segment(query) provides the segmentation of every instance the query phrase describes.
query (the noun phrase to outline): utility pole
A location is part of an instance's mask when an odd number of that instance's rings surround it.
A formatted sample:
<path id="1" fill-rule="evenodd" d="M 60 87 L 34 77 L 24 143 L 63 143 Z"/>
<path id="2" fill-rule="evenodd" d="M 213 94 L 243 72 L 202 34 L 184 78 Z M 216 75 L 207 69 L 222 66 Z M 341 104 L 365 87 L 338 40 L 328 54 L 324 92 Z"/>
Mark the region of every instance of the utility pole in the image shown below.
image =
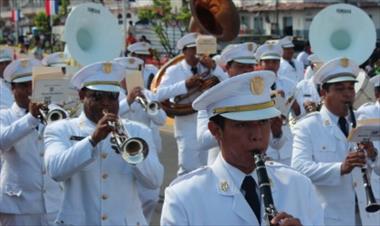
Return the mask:
<path id="1" fill-rule="evenodd" d="M 126 10 L 127 6 L 129 9 L 129 0 L 121 0 L 123 1 L 122 8 L 122 13 L 123 29 L 123 56 L 126 50 L 126 45 L 125 43 L 127 30 L 126 22 L 127 24 L 126 17 Z"/>

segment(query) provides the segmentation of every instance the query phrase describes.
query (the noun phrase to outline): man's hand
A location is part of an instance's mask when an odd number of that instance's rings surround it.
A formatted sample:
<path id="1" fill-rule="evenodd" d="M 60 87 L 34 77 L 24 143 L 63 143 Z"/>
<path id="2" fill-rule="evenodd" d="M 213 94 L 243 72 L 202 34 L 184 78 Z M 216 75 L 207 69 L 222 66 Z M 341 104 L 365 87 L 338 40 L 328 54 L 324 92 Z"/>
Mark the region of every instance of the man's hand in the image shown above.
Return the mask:
<path id="1" fill-rule="evenodd" d="M 134 102 L 136 97 L 138 96 L 142 97 L 144 96 L 142 90 L 144 90 L 140 87 L 134 87 L 131 92 L 130 91 L 127 97 L 127 101 L 130 106 L 133 102 Z"/>
<path id="2" fill-rule="evenodd" d="M 29 112 L 31 113 L 33 117 L 38 118 L 42 117 L 40 110 L 40 109 L 44 109 L 45 108 L 46 110 L 46 106 L 43 105 L 45 104 L 39 103 L 30 102 L 28 108 Z"/>
<path id="3" fill-rule="evenodd" d="M 210 71 L 214 69 L 215 69 L 216 65 L 215 61 L 211 58 L 208 56 L 203 55 L 201 56 L 200 57 L 199 62 L 205 67 L 209 69 Z"/>
<path id="4" fill-rule="evenodd" d="M 118 119 L 118 117 L 116 114 L 110 113 L 106 113 L 98 122 L 96 126 L 95 130 L 91 136 L 93 143 L 94 141 L 94 145 L 95 145 L 107 137 L 110 132 L 115 129 L 113 127 L 108 124 L 111 123 L 116 123 Z"/>
<path id="5" fill-rule="evenodd" d="M 362 151 L 356 151 L 354 152 L 349 152 L 349 153 L 344 161 L 341 166 L 341 175 L 344 175 L 350 173 L 353 169 L 355 167 L 360 167 L 364 166 L 365 163 L 366 165 L 366 157 L 364 152 Z"/>
<path id="6" fill-rule="evenodd" d="M 368 158 L 369 158 L 374 161 L 376 158 L 378 154 L 375 147 L 374 147 L 373 143 L 369 141 L 370 142 L 362 142 L 358 144 L 359 150 L 365 150 L 367 154 Z"/>
<path id="7" fill-rule="evenodd" d="M 194 88 L 201 86 L 203 82 L 203 80 L 200 75 L 196 74 L 197 75 L 194 75 L 187 79 L 185 83 L 188 90 Z"/>
<path id="8" fill-rule="evenodd" d="M 280 117 L 273 118 L 271 121 L 271 130 L 274 138 L 280 138 L 282 135 L 282 127 L 283 123 L 282 116 L 278 116 Z"/>
<path id="9" fill-rule="evenodd" d="M 302 226 L 302 225 L 299 219 L 292 216 L 291 215 L 284 212 L 280 212 L 272 219 L 270 223 L 273 225 L 286 226 Z"/>
<path id="10" fill-rule="evenodd" d="M 304 104 L 303 103 L 305 109 L 307 113 L 313 112 L 317 110 L 317 104 L 315 102 L 309 101 L 305 101 Z"/>

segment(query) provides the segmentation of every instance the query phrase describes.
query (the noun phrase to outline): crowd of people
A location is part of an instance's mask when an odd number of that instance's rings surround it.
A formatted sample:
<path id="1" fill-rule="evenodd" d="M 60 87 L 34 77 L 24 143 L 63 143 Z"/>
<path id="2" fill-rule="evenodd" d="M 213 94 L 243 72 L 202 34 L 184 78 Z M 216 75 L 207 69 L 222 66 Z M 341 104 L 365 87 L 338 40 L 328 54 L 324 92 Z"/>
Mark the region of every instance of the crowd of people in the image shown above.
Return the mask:
<path id="1" fill-rule="evenodd" d="M 375 95 L 373 102 L 364 103 L 352 114 L 350 107 L 355 101 L 355 85 L 361 67 L 353 60 L 342 56 L 325 62 L 306 45 L 305 50 L 295 57 L 292 36 L 259 44 L 252 42 L 227 45 L 217 56 L 198 55 L 196 43 L 199 33 L 189 33 L 178 39 L 176 48 L 184 56 L 167 67 L 162 75 L 157 74 L 158 68 L 149 62 L 152 46 L 145 40 L 128 43 L 128 55 L 105 62 L 97 62 L 78 68 L 73 74 L 69 83 L 77 92 L 81 107 L 75 115 L 46 124 L 46 115 L 42 113 L 47 104 L 33 101 L 32 71 L 36 67 L 70 67 L 70 55 L 62 53 L 50 54 L 41 59 L 31 57 L 14 59 L 14 51 L 7 47 L 0 50 L 0 154 L 1 158 L 0 179 L 0 225 L 148 225 L 158 204 L 164 173 L 158 154 L 164 151 L 159 128 L 164 125 L 169 114 L 167 107 L 158 104 L 167 101 L 174 114 L 174 135 L 178 150 L 178 175 L 165 190 L 161 219 L 161 225 L 276 225 L 290 226 L 309 225 L 380 225 L 380 212 L 369 213 L 365 209 L 367 204 L 366 193 L 361 170 L 366 167 L 377 203 L 380 204 L 380 141 L 364 141 L 356 145 L 347 139 L 353 126 L 353 114 L 357 120 L 368 119 L 380 120 L 380 76 L 378 61 L 369 69 Z M 144 83 L 135 87 L 128 86 L 128 77 L 133 75 L 132 71 L 138 71 Z M 182 114 L 176 112 L 178 106 L 191 106 L 193 112 Z M 151 85 L 158 76 L 162 76 L 156 86 Z M 261 160 L 266 165 L 258 167 Z"/>

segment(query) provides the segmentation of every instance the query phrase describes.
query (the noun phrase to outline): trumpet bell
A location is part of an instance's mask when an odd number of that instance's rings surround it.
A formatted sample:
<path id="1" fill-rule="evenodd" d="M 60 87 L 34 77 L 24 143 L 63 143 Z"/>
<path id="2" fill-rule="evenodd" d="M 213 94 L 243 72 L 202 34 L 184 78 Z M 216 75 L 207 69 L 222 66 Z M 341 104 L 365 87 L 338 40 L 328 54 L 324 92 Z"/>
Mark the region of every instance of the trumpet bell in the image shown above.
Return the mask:
<path id="1" fill-rule="evenodd" d="M 366 61 L 375 48 L 376 42 L 376 30 L 373 22 L 366 12 L 352 5 L 346 4 L 334 4 L 320 11 L 314 18 L 310 26 L 309 35 L 310 43 L 313 51 L 325 62 L 338 57 L 347 57 L 360 64 Z"/>
<path id="2" fill-rule="evenodd" d="M 135 165 L 141 162 L 147 157 L 149 150 L 148 151 L 148 146 L 145 140 L 142 139 L 137 137 L 136 137 L 128 139 L 124 142 L 121 148 L 122 152 L 121 153 L 122 157 L 126 162 L 130 164 Z"/>
<path id="3" fill-rule="evenodd" d="M 121 52 L 123 43 L 121 30 L 116 19 L 109 10 L 100 4 L 92 3 L 84 3 L 74 8 L 70 13 L 66 21 L 64 33 L 64 39 L 67 44 L 68 50 L 76 61 L 78 61 L 82 66 L 99 61 L 107 61 L 119 56 Z"/>

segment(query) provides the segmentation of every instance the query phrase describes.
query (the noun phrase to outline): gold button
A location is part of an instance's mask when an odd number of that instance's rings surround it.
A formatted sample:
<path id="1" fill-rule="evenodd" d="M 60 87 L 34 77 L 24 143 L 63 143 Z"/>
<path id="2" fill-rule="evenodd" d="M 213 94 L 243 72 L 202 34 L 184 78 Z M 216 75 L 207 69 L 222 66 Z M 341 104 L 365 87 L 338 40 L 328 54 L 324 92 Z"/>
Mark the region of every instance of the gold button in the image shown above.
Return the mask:
<path id="1" fill-rule="evenodd" d="M 107 179 L 108 178 L 108 174 L 107 173 L 103 173 L 102 176 L 103 179 Z"/>
<path id="2" fill-rule="evenodd" d="M 103 200 L 107 200 L 108 198 L 109 197 L 105 194 L 103 194 L 102 197 Z"/>
<path id="3" fill-rule="evenodd" d="M 108 219 L 108 216 L 105 214 L 103 214 L 101 218 L 102 218 L 103 221 Z"/>
<path id="4" fill-rule="evenodd" d="M 107 157 L 107 153 L 101 153 L 101 157 L 102 159 L 106 159 Z"/>

